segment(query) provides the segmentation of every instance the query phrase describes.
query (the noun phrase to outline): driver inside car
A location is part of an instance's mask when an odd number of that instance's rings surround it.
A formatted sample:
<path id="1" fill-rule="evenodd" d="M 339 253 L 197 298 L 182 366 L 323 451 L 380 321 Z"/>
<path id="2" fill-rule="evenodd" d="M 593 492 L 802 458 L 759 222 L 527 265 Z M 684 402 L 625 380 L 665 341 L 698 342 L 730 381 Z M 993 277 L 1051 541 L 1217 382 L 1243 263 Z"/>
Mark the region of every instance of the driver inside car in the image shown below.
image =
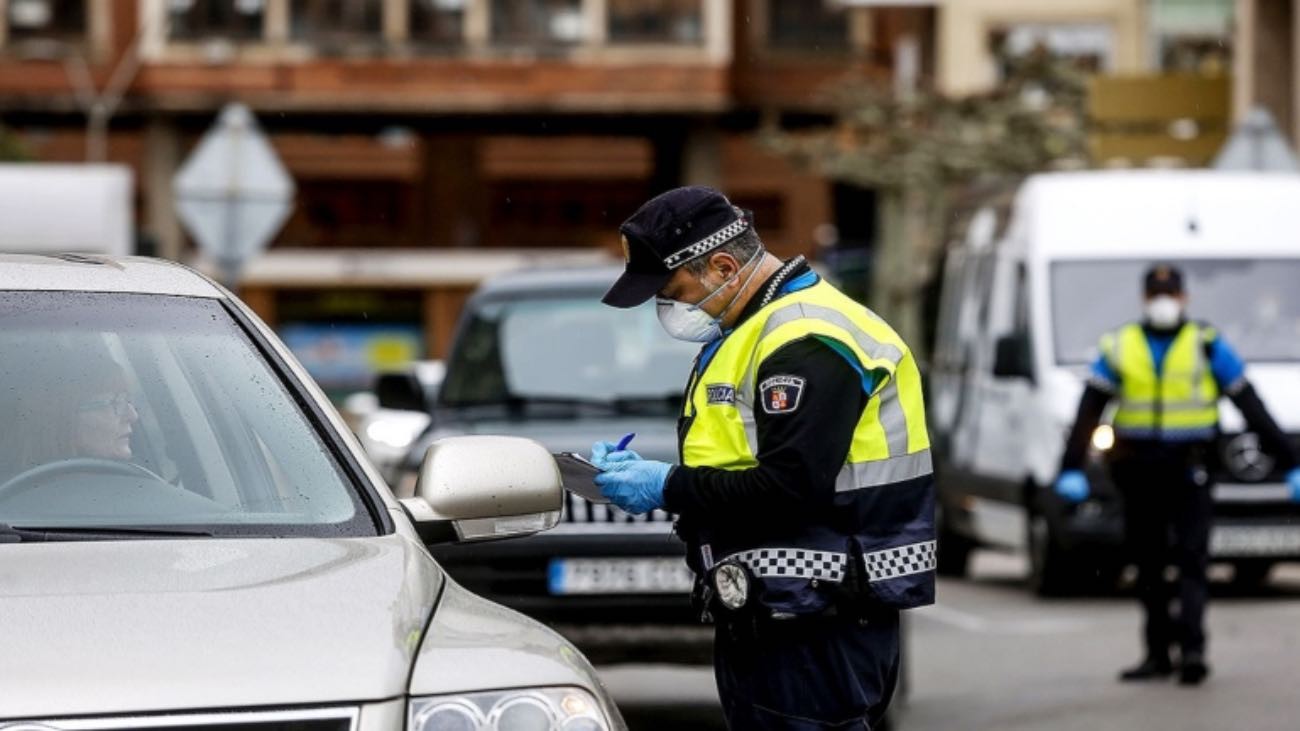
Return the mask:
<path id="1" fill-rule="evenodd" d="M 42 388 L 33 388 L 17 396 L 16 423 L 23 426 L 12 436 L 18 448 L 14 459 L 3 472 L 12 475 L 56 461 L 80 458 L 126 461 L 132 458 L 131 435 L 140 415 L 130 397 L 127 377 L 121 366 L 106 353 L 87 353 L 80 349 L 76 357 L 42 358 L 43 363 L 33 364 L 33 374 L 47 384 Z"/>

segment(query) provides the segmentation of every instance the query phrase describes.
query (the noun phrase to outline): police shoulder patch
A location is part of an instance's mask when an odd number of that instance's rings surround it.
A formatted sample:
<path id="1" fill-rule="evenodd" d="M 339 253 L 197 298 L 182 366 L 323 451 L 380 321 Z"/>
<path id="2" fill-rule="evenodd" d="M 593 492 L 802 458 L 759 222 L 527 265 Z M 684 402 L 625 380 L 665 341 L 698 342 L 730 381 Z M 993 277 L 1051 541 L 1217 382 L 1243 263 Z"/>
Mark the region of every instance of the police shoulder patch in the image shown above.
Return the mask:
<path id="1" fill-rule="evenodd" d="M 766 413 L 773 414 L 794 412 L 798 407 L 803 390 L 806 382 L 804 378 L 790 375 L 776 375 L 764 380 L 758 385 L 763 408 Z"/>
<path id="2" fill-rule="evenodd" d="M 706 384 L 707 404 L 729 404 L 734 405 L 736 400 L 736 395 L 735 386 L 731 384 Z"/>

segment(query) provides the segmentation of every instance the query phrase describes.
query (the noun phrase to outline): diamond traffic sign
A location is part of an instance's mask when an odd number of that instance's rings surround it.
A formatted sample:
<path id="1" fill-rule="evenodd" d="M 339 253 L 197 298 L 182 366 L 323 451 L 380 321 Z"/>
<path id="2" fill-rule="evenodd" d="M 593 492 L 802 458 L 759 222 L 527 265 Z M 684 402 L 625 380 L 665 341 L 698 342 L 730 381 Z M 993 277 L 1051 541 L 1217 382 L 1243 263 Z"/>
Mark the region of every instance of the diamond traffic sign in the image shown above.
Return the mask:
<path id="1" fill-rule="evenodd" d="M 229 104 L 222 110 L 216 123 L 204 136 L 172 181 L 178 215 L 203 252 L 219 263 L 228 284 L 233 284 L 245 262 L 265 248 L 282 226 L 292 210 L 295 185 L 248 108 L 241 104 Z"/>

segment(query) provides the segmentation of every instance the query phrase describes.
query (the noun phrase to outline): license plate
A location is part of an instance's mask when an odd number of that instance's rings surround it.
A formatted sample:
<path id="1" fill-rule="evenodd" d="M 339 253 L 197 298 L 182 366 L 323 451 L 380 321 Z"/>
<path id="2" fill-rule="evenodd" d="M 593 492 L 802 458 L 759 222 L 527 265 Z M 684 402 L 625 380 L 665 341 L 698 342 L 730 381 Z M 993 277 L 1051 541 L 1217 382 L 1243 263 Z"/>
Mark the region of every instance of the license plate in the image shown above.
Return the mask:
<path id="1" fill-rule="evenodd" d="M 1212 530 L 1210 545 L 1211 556 L 1222 557 L 1251 556 L 1291 556 L 1300 555 L 1300 528 L 1239 526 L 1218 526 Z"/>
<path id="2" fill-rule="evenodd" d="M 549 590 L 552 595 L 597 594 L 643 594 L 688 593 L 692 587 L 693 575 L 682 558 L 633 558 L 627 559 L 601 558 L 597 559 L 553 559 L 549 566 Z"/>

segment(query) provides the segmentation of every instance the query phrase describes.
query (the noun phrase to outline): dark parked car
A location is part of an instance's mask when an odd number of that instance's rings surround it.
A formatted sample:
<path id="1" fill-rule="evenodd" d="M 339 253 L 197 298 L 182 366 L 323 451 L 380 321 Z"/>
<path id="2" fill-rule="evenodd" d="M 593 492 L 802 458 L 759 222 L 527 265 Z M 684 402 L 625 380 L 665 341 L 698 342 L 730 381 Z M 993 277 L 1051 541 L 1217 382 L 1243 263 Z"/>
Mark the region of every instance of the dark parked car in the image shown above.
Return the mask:
<path id="1" fill-rule="evenodd" d="M 459 323 L 444 379 L 434 399 L 430 426 L 412 445 L 405 460 L 390 477 L 400 495 L 409 490 L 429 443 L 450 435 L 493 433 L 529 437 L 556 451 L 588 453 L 595 440 L 616 441 L 627 432 L 637 434 L 630 447 L 647 458 L 676 462 L 675 425 L 683 387 L 698 346 L 668 339 L 657 322 L 653 304 L 628 312 L 607 308 L 598 300 L 621 270 L 610 268 L 516 273 L 493 279 L 471 297 Z M 569 493 L 560 524 L 545 535 L 511 542 L 438 547 L 435 557 L 462 585 L 559 628 L 598 658 L 606 649 L 619 659 L 659 657 L 678 660 L 704 656 L 711 633 L 699 625 L 687 602 L 691 578 L 683 559 L 684 546 L 672 533 L 672 516 L 660 511 L 635 518 L 610 505 L 590 503 Z"/>

